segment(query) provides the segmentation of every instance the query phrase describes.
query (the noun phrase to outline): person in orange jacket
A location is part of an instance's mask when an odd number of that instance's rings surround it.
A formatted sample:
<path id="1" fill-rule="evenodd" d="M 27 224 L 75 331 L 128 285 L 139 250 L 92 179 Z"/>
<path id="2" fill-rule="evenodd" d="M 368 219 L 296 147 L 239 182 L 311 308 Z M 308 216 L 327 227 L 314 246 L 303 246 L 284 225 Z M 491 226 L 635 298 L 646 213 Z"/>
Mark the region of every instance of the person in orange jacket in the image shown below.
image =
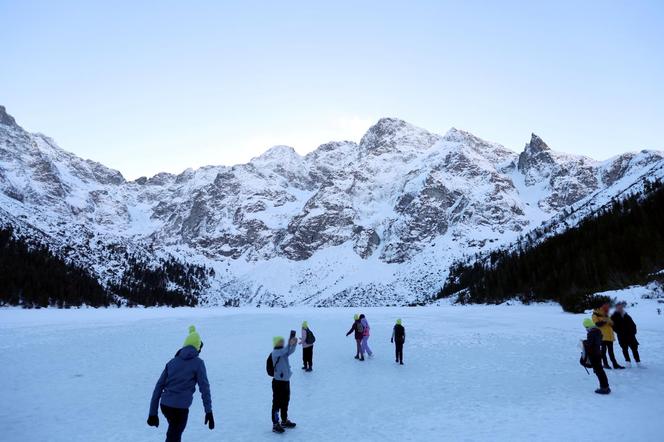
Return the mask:
<path id="1" fill-rule="evenodd" d="M 617 361 L 614 352 L 613 343 L 615 339 L 613 328 L 613 322 L 609 316 L 610 304 L 606 301 L 603 305 L 593 311 L 592 320 L 602 333 L 602 344 L 601 348 L 602 352 L 603 366 L 606 369 L 611 369 L 608 363 L 607 356 L 607 351 L 614 369 L 625 369 Z"/>

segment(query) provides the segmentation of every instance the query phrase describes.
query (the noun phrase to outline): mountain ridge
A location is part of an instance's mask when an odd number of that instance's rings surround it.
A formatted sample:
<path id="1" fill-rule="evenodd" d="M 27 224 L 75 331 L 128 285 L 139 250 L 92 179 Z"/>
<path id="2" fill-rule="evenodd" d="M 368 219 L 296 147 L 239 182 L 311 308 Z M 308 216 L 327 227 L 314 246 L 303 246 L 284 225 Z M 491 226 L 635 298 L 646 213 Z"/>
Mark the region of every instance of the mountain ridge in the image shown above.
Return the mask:
<path id="1" fill-rule="evenodd" d="M 478 253 L 505 244 L 555 218 L 575 204 L 610 197 L 639 180 L 649 167 L 663 162 L 664 154 L 654 151 L 627 153 L 602 161 L 552 151 L 535 133 L 520 154 L 455 127 L 442 136 L 395 118 L 383 118 L 369 128 L 358 144 L 347 141 L 329 142 L 302 156 L 287 146 L 275 146 L 244 164 L 186 169 L 178 174 L 162 173 L 127 182 L 120 172 L 62 150 L 49 137 L 24 131 L 12 117 L 3 117 L 0 126 L 0 202 L 6 224 L 18 218 L 54 239 L 43 241 L 67 244 L 89 258 L 87 263 L 103 284 L 112 284 L 122 277 L 122 256 L 113 257 L 114 271 L 104 268 L 104 254 L 70 232 L 80 232 L 107 247 L 126 243 L 147 262 L 160 263 L 149 255 L 175 258 L 214 269 L 214 276 L 199 285 L 206 288 L 198 294 L 202 304 L 294 305 L 303 303 L 317 305 L 369 305 L 406 304 L 424 293 L 437 293 L 452 261 L 464 254 Z"/>

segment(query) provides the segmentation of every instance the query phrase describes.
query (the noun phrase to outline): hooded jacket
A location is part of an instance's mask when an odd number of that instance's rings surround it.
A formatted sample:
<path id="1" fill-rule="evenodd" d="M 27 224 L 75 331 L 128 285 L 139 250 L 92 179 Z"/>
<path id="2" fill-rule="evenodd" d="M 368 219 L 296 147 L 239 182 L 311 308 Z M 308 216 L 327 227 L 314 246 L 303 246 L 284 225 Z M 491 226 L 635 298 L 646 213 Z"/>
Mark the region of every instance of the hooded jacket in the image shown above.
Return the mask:
<path id="1" fill-rule="evenodd" d="M 592 320 L 601 331 L 603 337 L 603 341 L 608 341 L 613 342 L 615 338 L 613 330 L 613 322 L 603 310 L 598 308 L 593 311 Z"/>
<path id="2" fill-rule="evenodd" d="M 196 384 L 198 384 L 206 414 L 212 411 L 210 388 L 204 362 L 199 356 L 199 352 L 192 346 L 186 346 L 179 350 L 174 358 L 167 363 L 154 389 L 151 401 L 149 415 L 154 416 L 157 412 L 160 400 L 163 405 L 174 408 L 187 409 L 191 406 Z"/>
<path id="3" fill-rule="evenodd" d="M 596 327 L 591 328 L 587 329 L 587 338 L 586 343 L 589 355 L 592 358 L 601 358 L 601 345 L 603 338 L 602 333 L 600 329 Z"/>
<path id="4" fill-rule="evenodd" d="M 363 335 L 363 337 L 369 337 L 370 335 L 370 327 L 368 322 L 365 317 L 360 320 L 364 328 Z"/>
<path id="5" fill-rule="evenodd" d="M 289 381 L 292 375 L 292 373 L 289 361 L 289 356 L 295 352 L 297 345 L 289 345 L 281 348 L 275 348 L 272 352 L 272 359 L 274 366 L 274 375 L 273 379 L 277 381 Z"/>

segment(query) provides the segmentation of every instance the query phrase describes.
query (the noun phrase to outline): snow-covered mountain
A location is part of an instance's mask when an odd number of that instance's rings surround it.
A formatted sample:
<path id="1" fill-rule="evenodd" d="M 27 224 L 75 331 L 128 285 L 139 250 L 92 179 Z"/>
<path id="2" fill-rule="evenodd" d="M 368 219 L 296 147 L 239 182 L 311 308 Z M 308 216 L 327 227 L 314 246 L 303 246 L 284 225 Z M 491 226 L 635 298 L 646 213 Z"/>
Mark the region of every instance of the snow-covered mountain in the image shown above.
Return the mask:
<path id="1" fill-rule="evenodd" d="M 208 166 L 176 175 L 165 173 L 128 182 L 119 172 L 61 149 L 48 137 L 23 130 L 0 105 L 0 222 L 18 227 L 21 234 L 37 238 L 62 255 L 88 268 L 105 284 L 119 281 L 127 255 L 135 255 L 155 266 L 169 257 L 213 268 L 200 295 L 202 303 L 234 303 L 264 305 L 374 305 L 403 304 L 439 290 L 451 262 L 460 256 L 485 251 L 511 242 L 545 222 L 563 224 L 571 214 L 579 220 L 610 199 L 648 179 L 664 176 L 664 153 L 655 151 L 629 153 L 604 161 L 554 152 L 534 133 L 520 154 L 455 128 L 441 136 L 393 118 L 380 119 L 358 143 L 347 141 L 326 143 L 303 157 L 287 146 L 275 146 L 246 164 L 231 166 Z"/>

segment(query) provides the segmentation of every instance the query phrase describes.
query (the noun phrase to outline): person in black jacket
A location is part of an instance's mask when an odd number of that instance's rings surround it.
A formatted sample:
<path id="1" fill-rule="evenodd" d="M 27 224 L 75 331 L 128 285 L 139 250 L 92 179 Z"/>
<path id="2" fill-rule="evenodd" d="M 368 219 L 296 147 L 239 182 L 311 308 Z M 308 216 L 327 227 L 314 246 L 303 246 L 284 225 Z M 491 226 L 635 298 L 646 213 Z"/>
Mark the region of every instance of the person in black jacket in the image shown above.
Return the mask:
<path id="1" fill-rule="evenodd" d="M 595 324 L 592 319 L 588 318 L 583 321 L 583 324 L 587 331 L 587 337 L 584 343 L 584 347 L 589 357 L 594 372 L 598 379 L 600 385 L 599 389 L 595 390 L 595 393 L 604 395 L 609 394 L 611 391 L 606 373 L 603 368 L 602 363 L 602 353 L 601 349 L 602 341 L 602 332 Z"/>
<path id="2" fill-rule="evenodd" d="M 396 323 L 393 329 L 393 333 L 392 335 L 391 342 L 395 344 L 396 362 L 403 366 L 403 346 L 405 342 L 405 328 L 403 327 L 401 319 L 397 319 Z"/>
<path id="3" fill-rule="evenodd" d="M 361 322 L 359 314 L 355 314 L 353 324 L 349 330 L 346 334 L 346 337 L 353 333 L 356 343 L 356 354 L 355 359 L 362 361 L 364 361 L 364 354 L 361 343 L 363 336 L 364 328 Z"/>
<path id="4" fill-rule="evenodd" d="M 614 314 L 610 317 L 614 324 L 613 327 L 618 337 L 619 344 L 621 348 L 628 367 L 631 367 L 631 362 L 629 353 L 629 349 L 631 349 L 636 363 L 640 368 L 641 364 L 640 357 L 638 350 L 638 346 L 639 344 L 636 338 L 637 330 L 636 325 L 630 315 L 625 310 L 626 302 L 617 303 Z"/>

